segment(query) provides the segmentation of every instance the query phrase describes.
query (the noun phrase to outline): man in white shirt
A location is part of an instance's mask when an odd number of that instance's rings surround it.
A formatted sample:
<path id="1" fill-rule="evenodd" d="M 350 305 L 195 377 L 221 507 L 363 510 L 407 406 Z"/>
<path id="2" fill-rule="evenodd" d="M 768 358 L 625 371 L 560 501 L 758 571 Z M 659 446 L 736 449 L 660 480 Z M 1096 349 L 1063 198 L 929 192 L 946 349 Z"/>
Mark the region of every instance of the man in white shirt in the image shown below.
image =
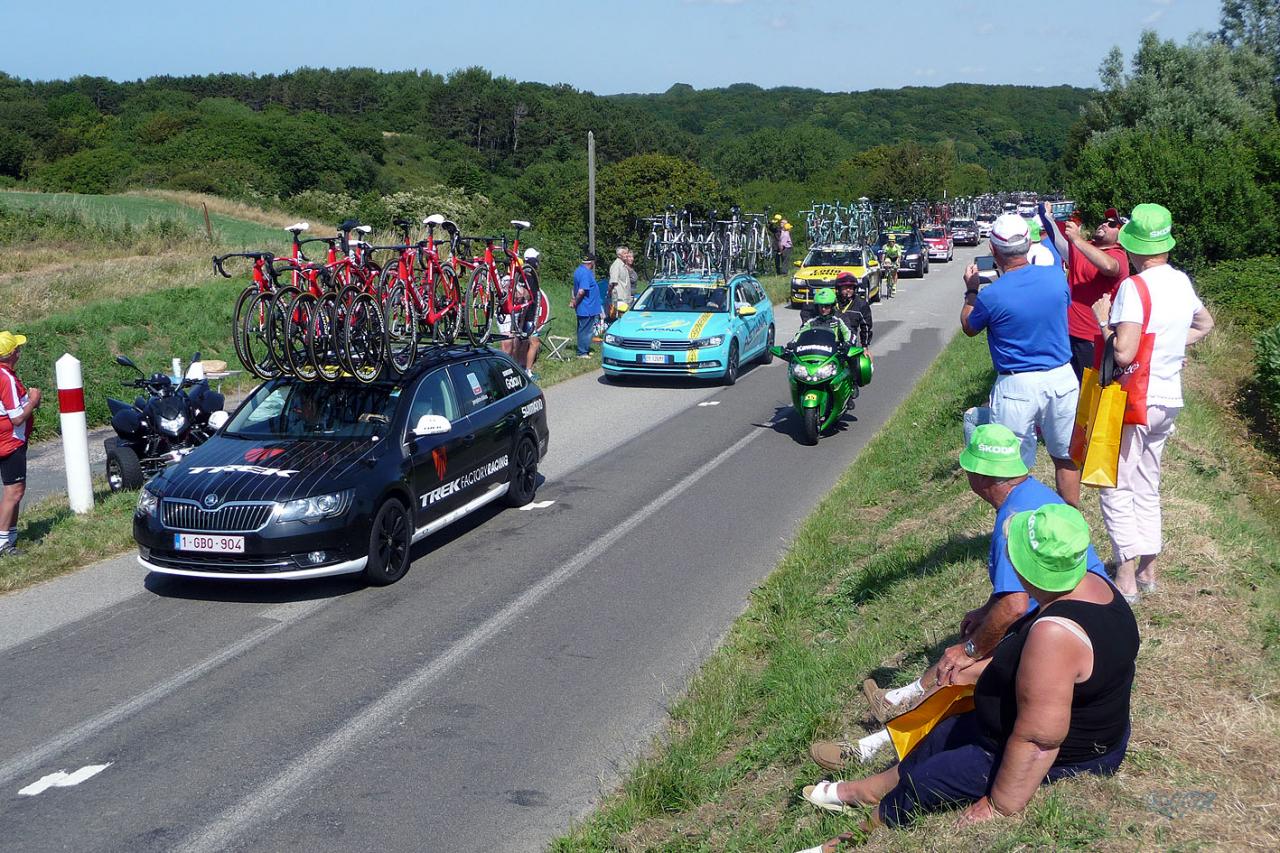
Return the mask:
<path id="1" fill-rule="evenodd" d="M 1159 488 L 1161 457 L 1164 443 L 1173 430 L 1174 421 L 1183 405 L 1181 373 L 1186 347 L 1199 341 L 1213 329 L 1214 319 L 1197 296 L 1187 275 L 1168 264 L 1168 254 L 1175 244 L 1170 211 L 1158 204 L 1139 204 L 1119 234 L 1119 243 L 1126 251 L 1135 274 L 1119 283 L 1114 304 L 1105 293 L 1093 306 L 1105 341 L 1114 335 L 1116 366 L 1121 369 L 1141 369 L 1135 362 L 1143 333 L 1144 309 L 1137 279 L 1141 279 L 1149 294 L 1150 316 L 1146 331 L 1155 336 L 1147 387 L 1147 425 L 1127 424 L 1123 428 L 1116 489 L 1101 489 L 1100 503 L 1117 565 L 1115 584 L 1132 604 L 1142 592 L 1155 591 L 1155 560 L 1162 546 Z"/>
<path id="2" fill-rule="evenodd" d="M 610 265 L 608 288 L 609 293 L 606 313 L 609 320 L 614 320 L 617 316 L 616 304 L 620 301 L 631 303 L 631 276 L 627 261 L 630 250 L 625 246 L 619 246 L 616 250 L 616 258 Z"/>

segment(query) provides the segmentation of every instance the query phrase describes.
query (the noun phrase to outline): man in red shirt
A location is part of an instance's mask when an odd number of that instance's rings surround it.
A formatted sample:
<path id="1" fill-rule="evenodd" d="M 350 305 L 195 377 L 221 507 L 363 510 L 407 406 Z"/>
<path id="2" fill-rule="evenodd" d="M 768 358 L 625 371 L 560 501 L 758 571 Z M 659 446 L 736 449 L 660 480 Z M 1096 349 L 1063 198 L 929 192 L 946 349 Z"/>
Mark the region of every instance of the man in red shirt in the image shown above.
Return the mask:
<path id="1" fill-rule="evenodd" d="M 0 558 L 21 555 L 15 545 L 17 534 L 16 525 L 20 503 L 25 493 L 27 440 L 29 435 L 29 422 L 40 403 L 41 395 L 38 388 L 26 389 L 16 375 L 15 370 L 22 345 L 27 342 L 27 337 L 0 330 L 0 481 L 3 485 L 3 492 L 0 498 Z"/>
<path id="2" fill-rule="evenodd" d="M 1124 220 L 1113 207 L 1109 209 L 1089 240 L 1078 223 L 1070 220 L 1057 223 L 1060 233 L 1055 234 L 1055 244 L 1067 265 L 1067 277 L 1071 294 L 1068 310 L 1068 330 L 1072 354 L 1071 365 L 1078 378 L 1082 377 L 1083 369 L 1093 365 L 1096 340 L 1099 336 L 1099 328 L 1091 306 L 1104 294 L 1113 297 L 1120 282 L 1128 276 L 1128 260 L 1124 249 L 1116 242 Z"/>

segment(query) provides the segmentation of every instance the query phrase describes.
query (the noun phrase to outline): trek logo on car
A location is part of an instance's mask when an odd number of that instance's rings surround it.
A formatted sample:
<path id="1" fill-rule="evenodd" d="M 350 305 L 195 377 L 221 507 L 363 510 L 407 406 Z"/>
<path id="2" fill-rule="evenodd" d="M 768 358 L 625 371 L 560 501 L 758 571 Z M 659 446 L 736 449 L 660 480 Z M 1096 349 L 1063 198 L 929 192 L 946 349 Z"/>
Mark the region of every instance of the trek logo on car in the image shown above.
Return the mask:
<path id="1" fill-rule="evenodd" d="M 509 463 L 509 455 L 505 455 L 486 465 L 465 474 L 421 496 L 420 501 L 423 508 L 440 500 L 470 487 L 476 483 L 508 467 Z"/>

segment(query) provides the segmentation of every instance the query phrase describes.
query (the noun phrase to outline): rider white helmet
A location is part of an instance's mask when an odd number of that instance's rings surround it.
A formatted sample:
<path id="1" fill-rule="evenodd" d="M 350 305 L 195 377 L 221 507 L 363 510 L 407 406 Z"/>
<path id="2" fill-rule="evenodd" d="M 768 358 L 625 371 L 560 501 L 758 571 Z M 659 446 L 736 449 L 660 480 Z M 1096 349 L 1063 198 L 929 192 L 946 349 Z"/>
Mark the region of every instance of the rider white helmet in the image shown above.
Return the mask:
<path id="1" fill-rule="evenodd" d="M 524 261 L 530 261 L 538 259 L 540 257 L 540 253 L 535 248 L 529 247 L 523 254 Z"/>

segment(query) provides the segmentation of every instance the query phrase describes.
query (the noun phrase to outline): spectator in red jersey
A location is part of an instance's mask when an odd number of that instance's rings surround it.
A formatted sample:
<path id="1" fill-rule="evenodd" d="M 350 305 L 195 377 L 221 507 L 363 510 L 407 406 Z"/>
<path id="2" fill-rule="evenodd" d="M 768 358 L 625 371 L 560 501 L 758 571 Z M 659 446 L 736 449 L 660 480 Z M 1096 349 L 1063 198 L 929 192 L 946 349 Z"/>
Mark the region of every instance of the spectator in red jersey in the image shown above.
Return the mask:
<path id="1" fill-rule="evenodd" d="M 1119 283 L 1128 276 L 1129 266 L 1125 250 L 1118 243 L 1119 230 L 1127 220 L 1119 215 L 1115 208 L 1109 208 L 1090 239 L 1077 222 L 1070 220 L 1056 224 L 1060 227 L 1052 231 L 1056 246 L 1067 264 L 1067 275 L 1071 296 L 1068 312 L 1068 329 L 1072 354 L 1071 366 L 1079 379 L 1084 369 L 1093 365 L 1095 344 L 1098 339 L 1098 325 L 1092 309 L 1093 304 L 1104 295 L 1113 298 Z M 1042 213 L 1047 222 L 1048 216 Z"/>
<path id="2" fill-rule="evenodd" d="M 0 481 L 3 485 L 3 492 L 0 498 L 0 557 L 19 556 L 21 552 L 15 546 L 17 535 L 16 525 L 20 503 L 25 493 L 27 446 L 29 423 L 41 401 L 40 390 L 35 388 L 27 389 L 18 378 L 15 371 L 21 348 L 27 341 L 27 337 L 0 330 Z"/>

